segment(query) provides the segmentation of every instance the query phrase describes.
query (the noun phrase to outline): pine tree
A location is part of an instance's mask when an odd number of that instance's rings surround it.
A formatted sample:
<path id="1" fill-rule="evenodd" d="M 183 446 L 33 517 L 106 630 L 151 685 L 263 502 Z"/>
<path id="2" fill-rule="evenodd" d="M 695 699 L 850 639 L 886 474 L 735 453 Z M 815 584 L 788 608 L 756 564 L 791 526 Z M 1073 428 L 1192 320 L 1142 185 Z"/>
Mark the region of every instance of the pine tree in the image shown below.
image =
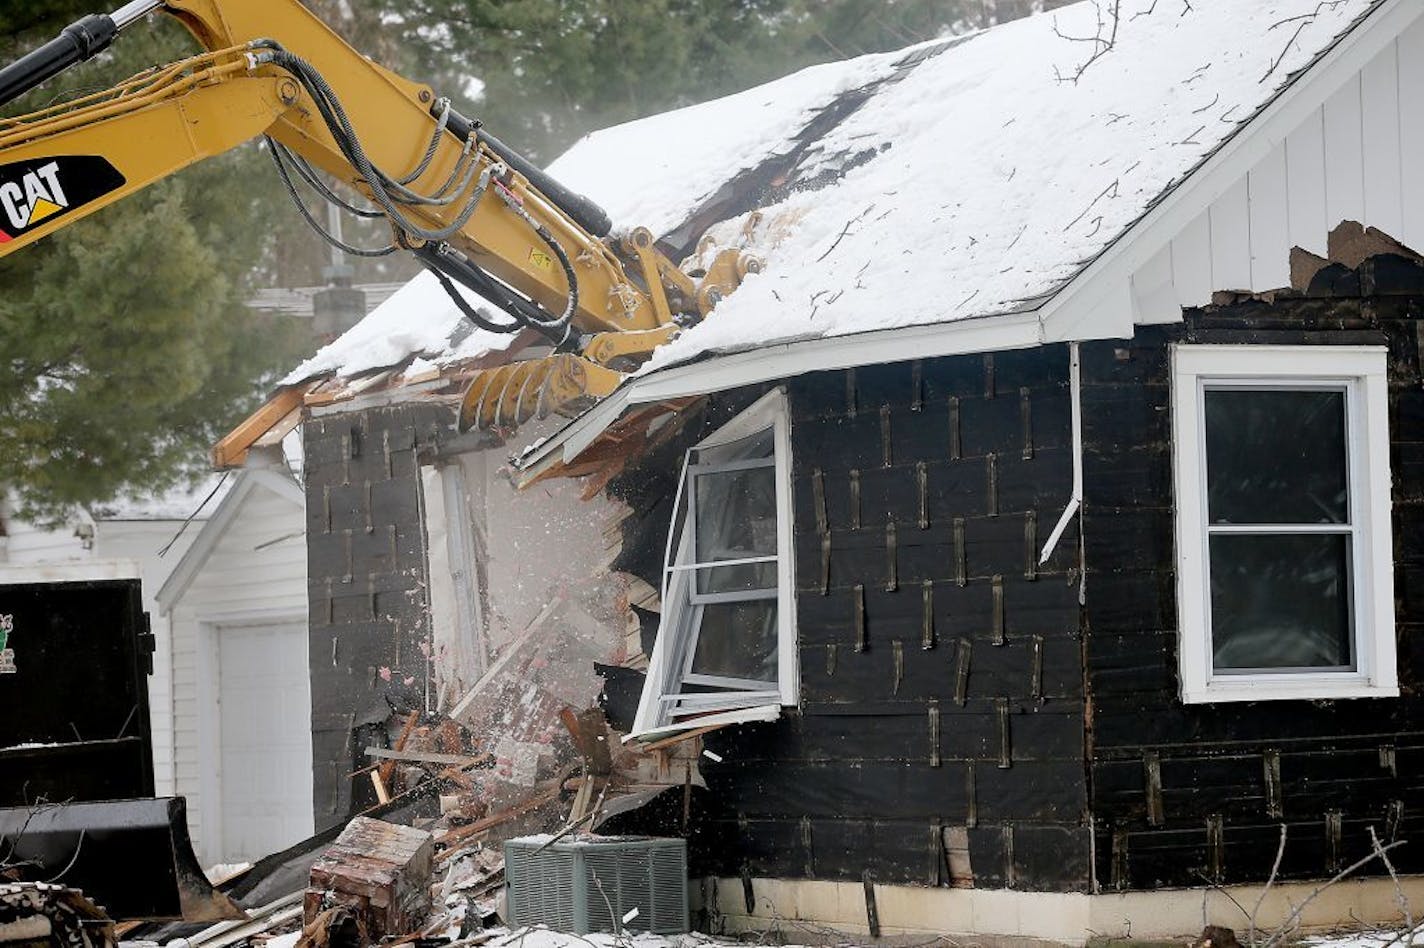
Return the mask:
<path id="1" fill-rule="evenodd" d="M 0 260 L 0 336 L 6 365 L 0 372 L 0 488 L 16 493 L 27 515 L 58 520 L 76 506 L 100 503 L 121 494 L 159 490 L 204 470 L 209 446 L 257 402 L 275 371 L 290 366 L 305 343 L 303 330 L 258 316 L 244 306 L 250 278 L 269 249 L 262 224 L 278 201 L 269 170 L 251 148 L 202 163 Z M 132 30 L 99 62 L 74 70 L 6 110 L 10 115 L 78 88 L 102 87 L 149 64 L 177 59 L 193 49 L 193 41 L 173 22 L 155 21 L 152 29 Z M 52 34 L 54 25 L 72 20 L 84 9 L 55 2 L 42 19 L 44 32 L 7 43 L 4 59 Z"/>

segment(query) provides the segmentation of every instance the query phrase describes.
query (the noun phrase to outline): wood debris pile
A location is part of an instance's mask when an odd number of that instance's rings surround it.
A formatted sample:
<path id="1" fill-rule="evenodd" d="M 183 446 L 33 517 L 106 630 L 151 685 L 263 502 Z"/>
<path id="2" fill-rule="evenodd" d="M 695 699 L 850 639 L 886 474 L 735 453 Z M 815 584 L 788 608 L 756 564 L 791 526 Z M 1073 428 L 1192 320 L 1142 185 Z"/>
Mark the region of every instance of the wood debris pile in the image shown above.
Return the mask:
<path id="1" fill-rule="evenodd" d="M 412 944 L 422 948 L 462 948 L 485 943 L 504 922 L 504 841 L 517 837 L 544 833 L 552 842 L 573 834 L 595 834 L 613 816 L 623 818 L 660 793 L 680 794 L 685 834 L 692 788 L 702 782 L 696 768 L 700 730 L 648 744 L 625 743 L 597 706 L 580 712 L 566 706 L 555 714 L 561 737 L 551 742 L 547 761 L 553 771 L 525 787 L 509 780 L 510 764 L 471 729 L 450 718 L 413 712 L 393 722 L 390 746 L 364 748 L 370 764 L 352 776 L 371 784 L 380 803 L 346 825 L 335 838 L 318 844 L 319 837 L 265 860 L 252 870 L 279 877 L 284 870 L 266 864 L 286 858 L 286 870 L 303 865 L 305 889 L 273 900 L 271 886 L 247 880 L 248 898 L 238 898 L 253 918 L 184 935 L 190 948 L 227 948 L 243 944 L 269 948 L 356 948 Z M 130 931 L 129 938 L 168 944 L 178 931 Z M 243 886 L 240 872 L 219 887 Z"/>

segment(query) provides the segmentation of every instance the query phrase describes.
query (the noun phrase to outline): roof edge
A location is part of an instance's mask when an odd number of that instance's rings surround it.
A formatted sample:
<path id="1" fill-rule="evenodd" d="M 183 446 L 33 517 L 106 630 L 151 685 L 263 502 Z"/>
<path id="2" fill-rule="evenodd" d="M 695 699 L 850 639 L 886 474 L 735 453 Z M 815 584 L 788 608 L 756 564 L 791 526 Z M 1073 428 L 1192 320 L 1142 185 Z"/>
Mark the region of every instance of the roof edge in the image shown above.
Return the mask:
<path id="1" fill-rule="evenodd" d="M 300 485 L 290 478 L 269 469 L 258 468 L 245 470 L 239 474 L 238 481 L 223 499 L 160 587 L 154 597 L 162 616 L 169 614 L 176 601 L 189 588 L 236 518 L 247 497 L 260 486 L 304 509 L 305 498 Z"/>
<path id="2" fill-rule="evenodd" d="M 1134 324 L 1130 277 L 1262 159 L 1350 76 L 1359 71 L 1424 14 L 1424 7 L 1415 0 L 1382 0 L 1362 14 L 1329 45 L 1285 83 L 1273 96 L 1179 179 L 1168 186 L 1138 218 L 1122 230 L 1099 254 L 1045 300 L 1042 310 L 1045 342 L 1074 341 L 1131 336 Z"/>
<path id="3" fill-rule="evenodd" d="M 571 462 L 630 407 L 736 388 L 813 372 L 932 357 L 1031 347 L 1044 342 L 1037 309 L 949 322 L 881 329 L 867 332 L 782 343 L 673 366 L 630 378 L 618 390 L 562 428 L 537 448 L 515 462 L 523 487 L 556 464 Z"/>

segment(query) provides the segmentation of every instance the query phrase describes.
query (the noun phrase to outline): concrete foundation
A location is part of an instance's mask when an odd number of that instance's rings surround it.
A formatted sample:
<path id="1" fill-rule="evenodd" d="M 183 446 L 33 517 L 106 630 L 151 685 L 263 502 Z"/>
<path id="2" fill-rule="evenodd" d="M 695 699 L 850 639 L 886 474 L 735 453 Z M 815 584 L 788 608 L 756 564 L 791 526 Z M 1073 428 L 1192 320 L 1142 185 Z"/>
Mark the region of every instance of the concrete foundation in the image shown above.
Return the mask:
<path id="1" fill-rule="evenodd" d="M 1236 929 L 1244 945 L 1249 920 L 1239 905 L 1250 911 L 1262 894 L 1261 885 L 1098 894 L 1029 892 L 1006 890 L 934 888 L 878 884 L 873 887 L 881 937 L 887 942 L 909 935 L 979 936 L 978 944 L 1019 944 L 1041 942 L 1076 946 L 1103 939 L 1171 940 L 1198 935 L 1206 923 Z M 714 899 L 723 931 L 730 933 L 774 931 L 795 943 L 814 943 L 816 936 L 847 935 L 869 938 L 865 888 L 861 883 L 800 880 L 752 879 L 754 910 L 748 914 L 742 878 L 704 879 L 700 891 L 704 907 Z M 1343 881 L 1316 895 L 1301 915 L 1301 928 L 1308 932 L 1376 926 L 1404 926 L 1394 884 L 1386 877 Z M 1308 882 L 1272 885 L 1257 915 L 1257 930 L 1273 931 L 1320 886 Z M 1403 892 L 1417 911 L 1424 908 L 1424 876 L 1401 877 Z"/>

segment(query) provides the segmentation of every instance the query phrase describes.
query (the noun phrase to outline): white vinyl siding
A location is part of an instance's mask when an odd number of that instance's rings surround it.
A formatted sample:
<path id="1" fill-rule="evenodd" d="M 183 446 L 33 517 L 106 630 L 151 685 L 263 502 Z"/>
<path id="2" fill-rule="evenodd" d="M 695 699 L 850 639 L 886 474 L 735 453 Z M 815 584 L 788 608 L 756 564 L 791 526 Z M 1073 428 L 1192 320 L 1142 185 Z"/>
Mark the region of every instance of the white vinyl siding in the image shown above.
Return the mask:
<path id="1" fill-rule="evenodd" d="M 1324 257 L 1328 232 L 1347 219 L 1378 229 L 1410 246 L 1424 247 L 1424 180 L 1407 170 L 1424 166 L 1424 114 L 1416 105 L 1424 96 L 1424 18 L 1399 35 L 1292 130 L 1156 254 L 1136 270 L 1131 280 L 1135 323 L 1177 322 L 1183 307 L 1205 305 L 1216 290 L 1266 291 L 1290 285 L 1289 252 L 1294 245 Z"/>
<path id="2" fill-rule="evenodd" d="M 220 535 L 204 538 L 203 556 L 185 586 L 167 604 L 173 638 L 175 790 L 188 798 L 189 825 L 196 851 L 205 864 L 223 861 L 224 851 L 217 815 L 220 811 L 219 709 L 220 669 L 215 629 L 225 624 L 296 620 L 305 624 L 308 604 L 304 512 L 300 505 L 260 484 L 238 484 L 224 501 L 222 515 L 215 514 L 208 527 Z M 309 718 L 291 724 L 297 732 L 310 730 Z"/>

